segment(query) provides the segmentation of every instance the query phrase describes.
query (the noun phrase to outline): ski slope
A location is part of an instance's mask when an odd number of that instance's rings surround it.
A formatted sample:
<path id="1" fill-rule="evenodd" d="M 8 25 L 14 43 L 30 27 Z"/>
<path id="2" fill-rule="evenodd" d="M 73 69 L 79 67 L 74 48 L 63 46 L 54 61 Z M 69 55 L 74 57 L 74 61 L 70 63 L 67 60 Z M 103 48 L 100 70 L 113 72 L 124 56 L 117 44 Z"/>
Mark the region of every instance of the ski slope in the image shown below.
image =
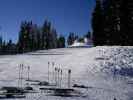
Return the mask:
<path id="1" fill-rule="evenodd" d="M 52 73 L 54 69 L 51 63 L 54 62 L 54 67 L 57 67 L 63 70 L 63 74 L 62 87 L 66 87 L 67 85 L 67 70 L 71 69 L 72 70 L 72 74 L 71 85 L 76 84 L 81 84 L 85 85 L 89 87 L 89 89 L 84 91 L 84 93 L 88 95 L 88 96 L 84 98 L 80 97 L 71 98 L 59 97 L 46 96 L 42 94 L 28 94 L 26 99 L 20 99 L 23 100 L 76 100 L 112 100 L 117 97 L 117 100 L 133 100 L 133 95 L 132 97 L 133 91 L 133 79 L 130 71 L 132 71 L 133 70 L 128 70 L 128 72 L 123 71 L 123 69 L 127 71 L 126 69 L 132 69 L 133 67 L 133 47 L 125 47 L 115 46 L 111 47 L 105 46 L 98 46 L 100 47 L 84 48 L 65 48 L 61 49 L 43 50 L 38 51 L 24 54 L 20 55 L 12 55 L 0 56 L 0 87 L 5 86 L 18 86 L 18 82 L 19 66 L 20 64 L 24 64 L 25 66 L 30 66 L 30 79 L 35 80 L 39 80 L 43 81 L 47 80 L 48 72 L 48 62 L 50 62 L 50 68 L 49 66 L 50 76 L 50 82 L 53 83 L 54 81 L 53 77 L 54 77 Z M 23 78 L 27 78 L 27 71 L 26 67 L 25 67 L 23 71 Z M 23 86 L 25 86 L 26 82 L 24 80 L 23 82 Z"/>

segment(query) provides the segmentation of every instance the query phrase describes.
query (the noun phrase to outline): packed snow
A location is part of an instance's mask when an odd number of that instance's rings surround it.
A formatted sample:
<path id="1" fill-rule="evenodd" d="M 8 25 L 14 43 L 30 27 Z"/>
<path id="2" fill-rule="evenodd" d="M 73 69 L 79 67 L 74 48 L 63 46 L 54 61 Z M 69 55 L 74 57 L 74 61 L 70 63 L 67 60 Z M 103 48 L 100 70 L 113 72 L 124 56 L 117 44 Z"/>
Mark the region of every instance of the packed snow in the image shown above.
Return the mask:
<path id="1" fill-rule="evenodd" d="M 30 66 L 30 79 L 34 80 L 47 81 L 48 71 L 48 62 L 50 62 L 50 69 L 49 67 L 50 75 L 50 82 L 54 84 L 54 79 L 53 72 L 54 68 L 52 67 L 57 67 L 63 70 L 63 79 L 61 83 L 63 88 L 67 86 L 67 72 L 70 68 L 72 71 L 71 87 L 74 84 L 81 84 L 89 87 L 90 88 L 81 90 L 81 91 L 88 96 L 84 97 L 61 97 L 47 96 L 44 94 L 40 92 L 41 93 L 31 94 L 27 94 L 26 98 L 20 100 L 114 100 L 115 97 L 118 100 L 133 100 L 133 67 L 133 47 L 129 47 L 115 46 L 111 47 L 107 46 L 97 46 L 99 47 L 85 48 L 66 48 L 58 49 L 46 50 L 42 50 L 34 52 L 32 52 L 20 55 L 12 55 L 0 56 L 0 86 L 19 86 L 18 82 L 19 66 L 22 63 L 25 67 L 23 71 L 23 76 L 25 80 L 27 78 L 27 66 Z M 25 86 L 27 81 L 23 80 L 23 81 L 23 86 Z M 53 61 L 54 62 L 54 66 L 52 66 Z"/>

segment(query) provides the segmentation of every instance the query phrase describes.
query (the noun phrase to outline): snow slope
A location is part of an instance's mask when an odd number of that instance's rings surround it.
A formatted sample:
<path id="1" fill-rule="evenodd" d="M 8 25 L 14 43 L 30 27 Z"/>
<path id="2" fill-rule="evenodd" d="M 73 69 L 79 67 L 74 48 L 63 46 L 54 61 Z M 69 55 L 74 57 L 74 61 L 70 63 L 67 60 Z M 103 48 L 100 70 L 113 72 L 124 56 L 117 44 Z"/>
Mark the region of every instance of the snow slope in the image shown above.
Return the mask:
<path id="1" fill-rule="evenodd" d="M 133 81 L 132 77 L 133 59 L 133 47 L 125 47 L 115 46 L 111 47 L 105 46 L 98 46 L 100 47 L 86 48 L 68 48 L 60 49 L 46 50 L 42 50 L 21 55 L 5 56 L 0 56 L 0 86 L 16 86 L 18 81 L 19 66 L 20 64 L 24 64 L 25 66 L 29 66 L 31 67 L 30 76 L 31 79 L 40 80 L 47 80 L 48 67 L 48 62 L 53 62 L 55 63 L 55 67 L 60 67 L 63 71 L 63 77 L 62 86 L 66 86 L 67 82 L 67 70 L 70 69 L 72 70 L 72 83 L 70 84 L 82 84 L 87 86 L 90 87 L 85 93 L 89 96 L 86 98 L 56 98 L 43 96 L 38 99 L 41 100 L 45 100 L 43 99 L 52 100 L 60 100 L 58 99 L 65 100 L 113 100 L 113 98 L 117 98 L 117 100 L 133 100 L 133 84 L 128 84 L 128 82 L 132 83 Z M 51 82 L 54 82 L 52 73 L 54 69 L 51 64 L 50 67 L 50 74 L 51 72 L 50 78 Z M 37 100 L 37 96 L 35 94 L 35 99 L 33 95 L 29 95 L 26 100 L 29 100 L 32 96 L 32 100 L 34 99 Z M 27 69 L 25 68 L 23 72 L 23 77 L 26 78 L 27 74 Z"/>

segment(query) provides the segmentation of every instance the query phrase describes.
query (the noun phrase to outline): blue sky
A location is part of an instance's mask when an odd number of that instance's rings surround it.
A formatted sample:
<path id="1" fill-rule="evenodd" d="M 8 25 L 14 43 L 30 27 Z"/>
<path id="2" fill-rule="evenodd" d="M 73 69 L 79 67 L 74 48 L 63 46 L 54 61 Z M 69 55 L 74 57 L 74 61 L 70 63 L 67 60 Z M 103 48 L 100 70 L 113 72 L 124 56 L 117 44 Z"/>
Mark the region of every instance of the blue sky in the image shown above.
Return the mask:
<path id="1" fill-rule="evenodd" d="M 47 19 L 51 21 L 53 26 L 56 28 L 58 33 L 67 36 L 69 32 L 75 32 L 80 35 L 84 34 L 89 30 L 91 30 L 91 15 L 95 4 L 95 0 L 0 0 L 0 34 L 5 40 L 12 39 L 16 42 L 18 37 L 18 33 L 20 29 L 20 23 L 25 20 L 29 21 L 32 20 L 32 21 L 40 26 L 42 25 L 45 19 Z"/>

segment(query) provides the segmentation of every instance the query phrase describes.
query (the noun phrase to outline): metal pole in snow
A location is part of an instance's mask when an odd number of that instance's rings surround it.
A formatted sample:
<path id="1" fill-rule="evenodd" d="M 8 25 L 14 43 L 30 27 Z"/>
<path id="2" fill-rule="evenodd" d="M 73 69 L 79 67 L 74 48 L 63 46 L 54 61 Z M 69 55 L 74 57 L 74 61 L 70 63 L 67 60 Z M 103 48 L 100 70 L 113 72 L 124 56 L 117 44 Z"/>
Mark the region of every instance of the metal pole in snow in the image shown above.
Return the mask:
<path id="1" fill-rule="evenodd" d="M 26 67 L 28 68 L 28 74 L 27 72 L 28 76 L 27 80 L 30 80 L 30 74 L 29 76 L 30 72 L 30 66 Z"/>
<path id="2" fill-rule="evenodd" d="M 68 88 L 72 87 L 71 86 L 71 70 L 69 68 L 68 73 Z"/>
<path id="3" fill-rule="evenodd" d="M 61 68 L 59 71 L 59 87 L 61 87 Z"/>
<path id="4" fill-rule="evenodd" d="M 20 75 L 21 71 L 20 73 L 21 69 L 21 63 L 19 66 L 19 71 L 18 82 L 18 88 L 20 84 Z"/>
<path id="5" fill-rule="evenodd" d="M 53 72 L 53 84 L 55 80 L 55 75 L 54 64 L 55 66 L 54 62 L 52 62 L 52 66 Z"/>
<path id="6" fill-rule="evenodd" d="M 62 85 L 62 77 L 63 73 L 62 68 L 60 74 L 61 74 L 60 81 L 60 88 Z"/>
<path id="7" fill-rule="evenodd" d="M 20 86 L 21 88 L 21 73 L 22 69 L 21 71 L 22 67 L 22 64 L 20 64 L 20 77 L 19 75 Z"/>
<path id="8" fill-rule="evenodd" d="M 20 64 L 19 69 L 19 77 L 18 86 L 19 84 L 21 88 L 22 86 L 22 76 L 23 64 Z"/>
<path id="9" fill-rule="evenodd" d="M 49 82 L 49 71 L 50 63 L 48 61 L 48 84 Z"/>
<path id="10" fill-rule="evenodd" d="M 57 84 L 58 88 L 60 84 L 60 78 L 59 80 L 60 74 L 60 69 L 58 67 L 57 72 Z"/>
<path id="11" fill-rule="evenodd" d="M 21 68 L 21 88 L 22 86 L 22 85 L 23 81 L 22 83 L 23 77 L 23 69 L 24 65 L 22 63 Z"/>
<path id="12" fill-rule="evenodd" d="M 57 87 L 57 68 L 55 66 L 55 83 Z"/>

